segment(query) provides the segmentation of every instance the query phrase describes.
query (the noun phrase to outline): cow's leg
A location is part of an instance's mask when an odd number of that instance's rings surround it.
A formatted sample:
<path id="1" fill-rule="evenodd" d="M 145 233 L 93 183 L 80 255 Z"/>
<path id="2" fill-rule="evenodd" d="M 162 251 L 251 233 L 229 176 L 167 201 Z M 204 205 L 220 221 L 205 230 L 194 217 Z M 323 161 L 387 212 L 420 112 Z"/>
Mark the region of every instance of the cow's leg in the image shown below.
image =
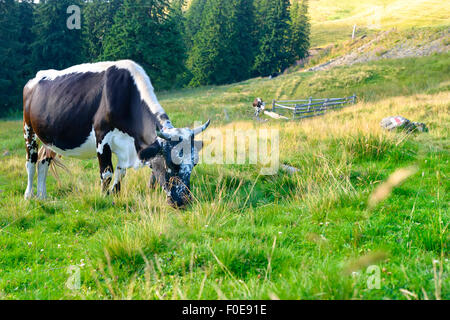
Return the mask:
<path id="1" fill-rule="evenodd" d="M 116 167 L 116 173 L 115 171 L 114 182 L 111 191 L 114 193 L 119 193 L 121 188 L 121 181 L 123 177 L 124 177 L 126 173 L 126 169 L 125 168 L 121 168 L 119 164 Z"/>
<path id="2" fill-rule="evenodd" d="M 48 170 L 53 159 L 55 155 L 55 153 L 48 149 L 44 148 L 43 153 L 44 151 L 44 154 L 39 160 L 37 167 L 38 176 L 37 181 L 37 197 L 40 199 L 44 199 L 47 197 L 46 188 L 46 181 Z"/>
<path id="3" fill-rule="evenodd" d="M 36 169 L 36 165 L 38 157 L 38 147 L 37 138 L 31 126 L 29 126 L 24 122 L 24 136 L 26 144 L 26 153 L 27 151 L 26 160 L 27 158 L 26 164 L 27 174 L 28 176 L 27 187 L 24 195 L 25 199 L 31 199 L 33 195 L 33 182 L 34 176 Z"/>
<path id="4" fill-rule="evenodd" d="M 100 172 L 101 183 L 102 187 L 102 191 L 108 193 L 108 188 L 111 182 L 113 176 L 112 155 L 110 146 L 107 144 L 105 144 L 102 149 L 102 150 L 101 154 L 100 152 L 97 153 L 99 162 Z"/>
<path id="5" fill-rule="evenodd" d="M 118 162 L 116 167 L 116 171 L 113 185 L 111 190 L 114 194 L 120 192 L 121 186 L 121 181 L 124 176 L 125 177 L 128 160 L 128 156 L 130 152 L 129 147 L 129 146 L 120 143 L 116 143 L 114 144 L 113 153 L 117 156 Z M 134 148 L 134 146 L 131 147 Z"/>
<path id="6" fill-rule="evenodd" d="M 152 170 L 151 176 L 149 182 L 149 188 L 152 188 L 153 189 L 157 187 L 157 179 L 155 174 Z"/>

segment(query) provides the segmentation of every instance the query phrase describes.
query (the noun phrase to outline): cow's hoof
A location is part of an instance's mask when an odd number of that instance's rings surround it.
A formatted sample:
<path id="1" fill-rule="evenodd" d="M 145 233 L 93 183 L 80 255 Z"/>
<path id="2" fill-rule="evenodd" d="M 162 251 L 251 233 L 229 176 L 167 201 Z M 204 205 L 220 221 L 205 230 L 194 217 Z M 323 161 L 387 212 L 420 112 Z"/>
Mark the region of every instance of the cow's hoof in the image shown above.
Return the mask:
<path id="1" fill-rule="evenodd" d="M 119 184 L 115 184 L 111 189 L 110 191 L 109 189 L 109 193 L 112 195 L 116 195 L 119 194 L 121 189 L 121 185 Z"/>
<path id="2" fill-rule="evenodd" d="M 38 198 L 36 199 L 42 200 L 46 200 L 47 198 L 47 197 L 46 193 L 37 193 L 36 197 Z"/>
<path id="3" fill-rule="evenodd" d="M 26 191 L 24 195 L 24 199 L 27 200 L 29 200 L 33 198 L 33 191 Z"/>

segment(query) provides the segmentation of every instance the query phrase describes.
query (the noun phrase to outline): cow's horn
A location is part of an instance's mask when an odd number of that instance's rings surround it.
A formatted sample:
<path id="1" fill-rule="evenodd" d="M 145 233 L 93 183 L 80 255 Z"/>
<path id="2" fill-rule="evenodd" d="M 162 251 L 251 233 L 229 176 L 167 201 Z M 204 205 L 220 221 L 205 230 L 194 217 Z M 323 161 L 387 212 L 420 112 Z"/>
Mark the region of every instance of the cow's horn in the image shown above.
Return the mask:
<path id="1" fill-rule="evenodd" d="M 165 140 L 169 141 L 171 140 L 171 136 L 168 134 L 158 130 L 156 132 L 158 137 L 159 137 Z"/>
<path id="2" fill-rule="evenodd" d="M 196 128 L 194 130 L 193 129 L 194 135 L 198 135 L 199 134 L 205 130 L 206 130 L 210 123 L 210 121 L 209 119 L 206 123 L 201 126 Z"/>

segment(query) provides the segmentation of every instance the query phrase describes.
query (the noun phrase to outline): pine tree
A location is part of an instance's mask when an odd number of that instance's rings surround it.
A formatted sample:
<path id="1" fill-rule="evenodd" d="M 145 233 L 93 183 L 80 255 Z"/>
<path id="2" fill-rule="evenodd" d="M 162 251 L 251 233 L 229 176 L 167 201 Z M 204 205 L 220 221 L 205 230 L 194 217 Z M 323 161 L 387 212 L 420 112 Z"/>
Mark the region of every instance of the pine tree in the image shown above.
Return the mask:
<path id="1" fill-rule="evenodd" d="M 132 59 L 142 65 L 149 74 L 155 87 L 159 89 L 168 89 L 174 86 L 177 80 L 177 76 L 184 72 L 185 51 L 178 19 L 179 11 L 173 9 L 168 0 L 124 0 L 122 7 L 117 12 L 114 19 L 114 23 L 107 34 L 103 45 L 101 58 L 105 60 Z"/>
<path id="2" fill-rule="evenodd" d="M 204 10 L 205 4 L 207 0 L 193 0 L 185 14 L 184 33 L 184 37 L 186 45 L 187 50 L 191 49 L 193 45 L 194 39 L 200 28 Z"/>
<path id="3" fill-rule="evenodd" d="M 229 53 L 232 59 L 231 63 L 228 67 L 230 68 L 230 72 L 233 76 L 229 80 L 229 82 L 234 82 L 241 81 L 250 77 L 255 54 L 252 49 L 254 44 L 253 32 L 255 27 L 253 9 L 253 0 L 230 0 L 231 7 L 231 11 L 229 14 L 230 24 L 230 28 L 228 31 L 228 45 L 230 46 Z"/>
<path id="4" fill-rule="evenodd" d="M 258 0 L 255 2 L 256 14 L 256 20 L 258 31 L 256 34 L 258 41 L 256 58 L 255 56 L 254 71 L 255 75 L 266 76 L 275 72 L 281 72 L 292 63 L 293 59 L 292 53 L 290 49 L 289 32 L 289 19 L 290 21 L 289 10 L 290 4 L 289 0 Z"/>
<path id="5" fill-rule="evenodd" d="M 291 41 L 291 49 L 292 53 L 296 60 L 305 58 L 308 54 L 309 46 L 310 25 L 308 15 L 308 0 L 294 0 L 291 10 L 291 33 L 290 37 Z"/>
<path id="6" fill-rule="evenodd" d="M 188 65 L 193 75 L 190 85 L 192 86 L 229 83 L 242 80 L 248 77 L 253 58 L 252 52 L 250 48 L 252 40 L 250 31 L 253 25 L 252 15 L 251 13 L 252 1 L 248 0 L 206 0 L 200 27 L 194 38 L 193 46 L 189 54 Z"/>
<path id="7" fill-rule="evenodd" d="M 94 0 L 85 4 L 83 12 L 83 41 L 84 55 L 87 61 L 97 61 L 101 58 L 102 48 L 106 35 L 113 24 L 115 14 L 122 4 L 122 0 Z"/>
<path id="8" fill-rule="evenodd" d="M 84 59 L 82 52 L 82 34 L 81 30 L 75 29 L 69 29 L 67 26 L 67 20 L 70 16 L 67 12 L 67 8 L 72 5 L 83 6 L 81 0 L 46 0 L 39 3 L 36 8 L 34 18 L 35 23 L 32 29 L 36 40 L 32 45 L 32 57 L 35 70 L 52 68 L 53 69 L 63 69 L 82 62 Z"/>
<path id="9" fill-rule="evenodd" d="M 0 103 L 0 117 L 12 112 L 16 112 L 20 110 L 22 106 L 21 94 L 24 84 L 29 77 L 31 68 L 29 58 L 29 51 L 28 44 L 30 41 L 30 27 L 32 23 L 32 5 L 26 1 L 20 2 L 16 2 L 12 0 L 0 0 Z"/>

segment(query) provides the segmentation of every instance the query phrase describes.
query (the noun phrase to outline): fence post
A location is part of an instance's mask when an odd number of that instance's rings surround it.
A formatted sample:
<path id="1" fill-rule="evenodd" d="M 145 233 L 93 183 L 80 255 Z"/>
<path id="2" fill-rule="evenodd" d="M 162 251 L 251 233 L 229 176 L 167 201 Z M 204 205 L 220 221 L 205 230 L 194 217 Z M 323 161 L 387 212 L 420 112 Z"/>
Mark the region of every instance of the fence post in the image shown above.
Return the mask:
<path id="1" fill-rule="evenodd" d="M 352 99 L 353 104 L 357 103 L 356 102 L 356 94 L 353 94 Z"/>
<path id="2" fill-rule="evenodd" d="M 328 108 L 328 103 L 329 99 L 327 98 L 326 97 L 324 104 L 323 103 L 324 112 L 325 114 Z"/>
<path id="3" fill-rule="evenodd" d="M 272 112 L 275 112 L 276 107 L 275 104 L 275 99 L 273 99 L 272 102 Z"/>
<path id="4" fill-rule="evenodd" d="M 312 97 L 309 97 L 308 105 L 308 109 L 307 110 L 309 113 L 310 109 L 312 102 Z"/>

